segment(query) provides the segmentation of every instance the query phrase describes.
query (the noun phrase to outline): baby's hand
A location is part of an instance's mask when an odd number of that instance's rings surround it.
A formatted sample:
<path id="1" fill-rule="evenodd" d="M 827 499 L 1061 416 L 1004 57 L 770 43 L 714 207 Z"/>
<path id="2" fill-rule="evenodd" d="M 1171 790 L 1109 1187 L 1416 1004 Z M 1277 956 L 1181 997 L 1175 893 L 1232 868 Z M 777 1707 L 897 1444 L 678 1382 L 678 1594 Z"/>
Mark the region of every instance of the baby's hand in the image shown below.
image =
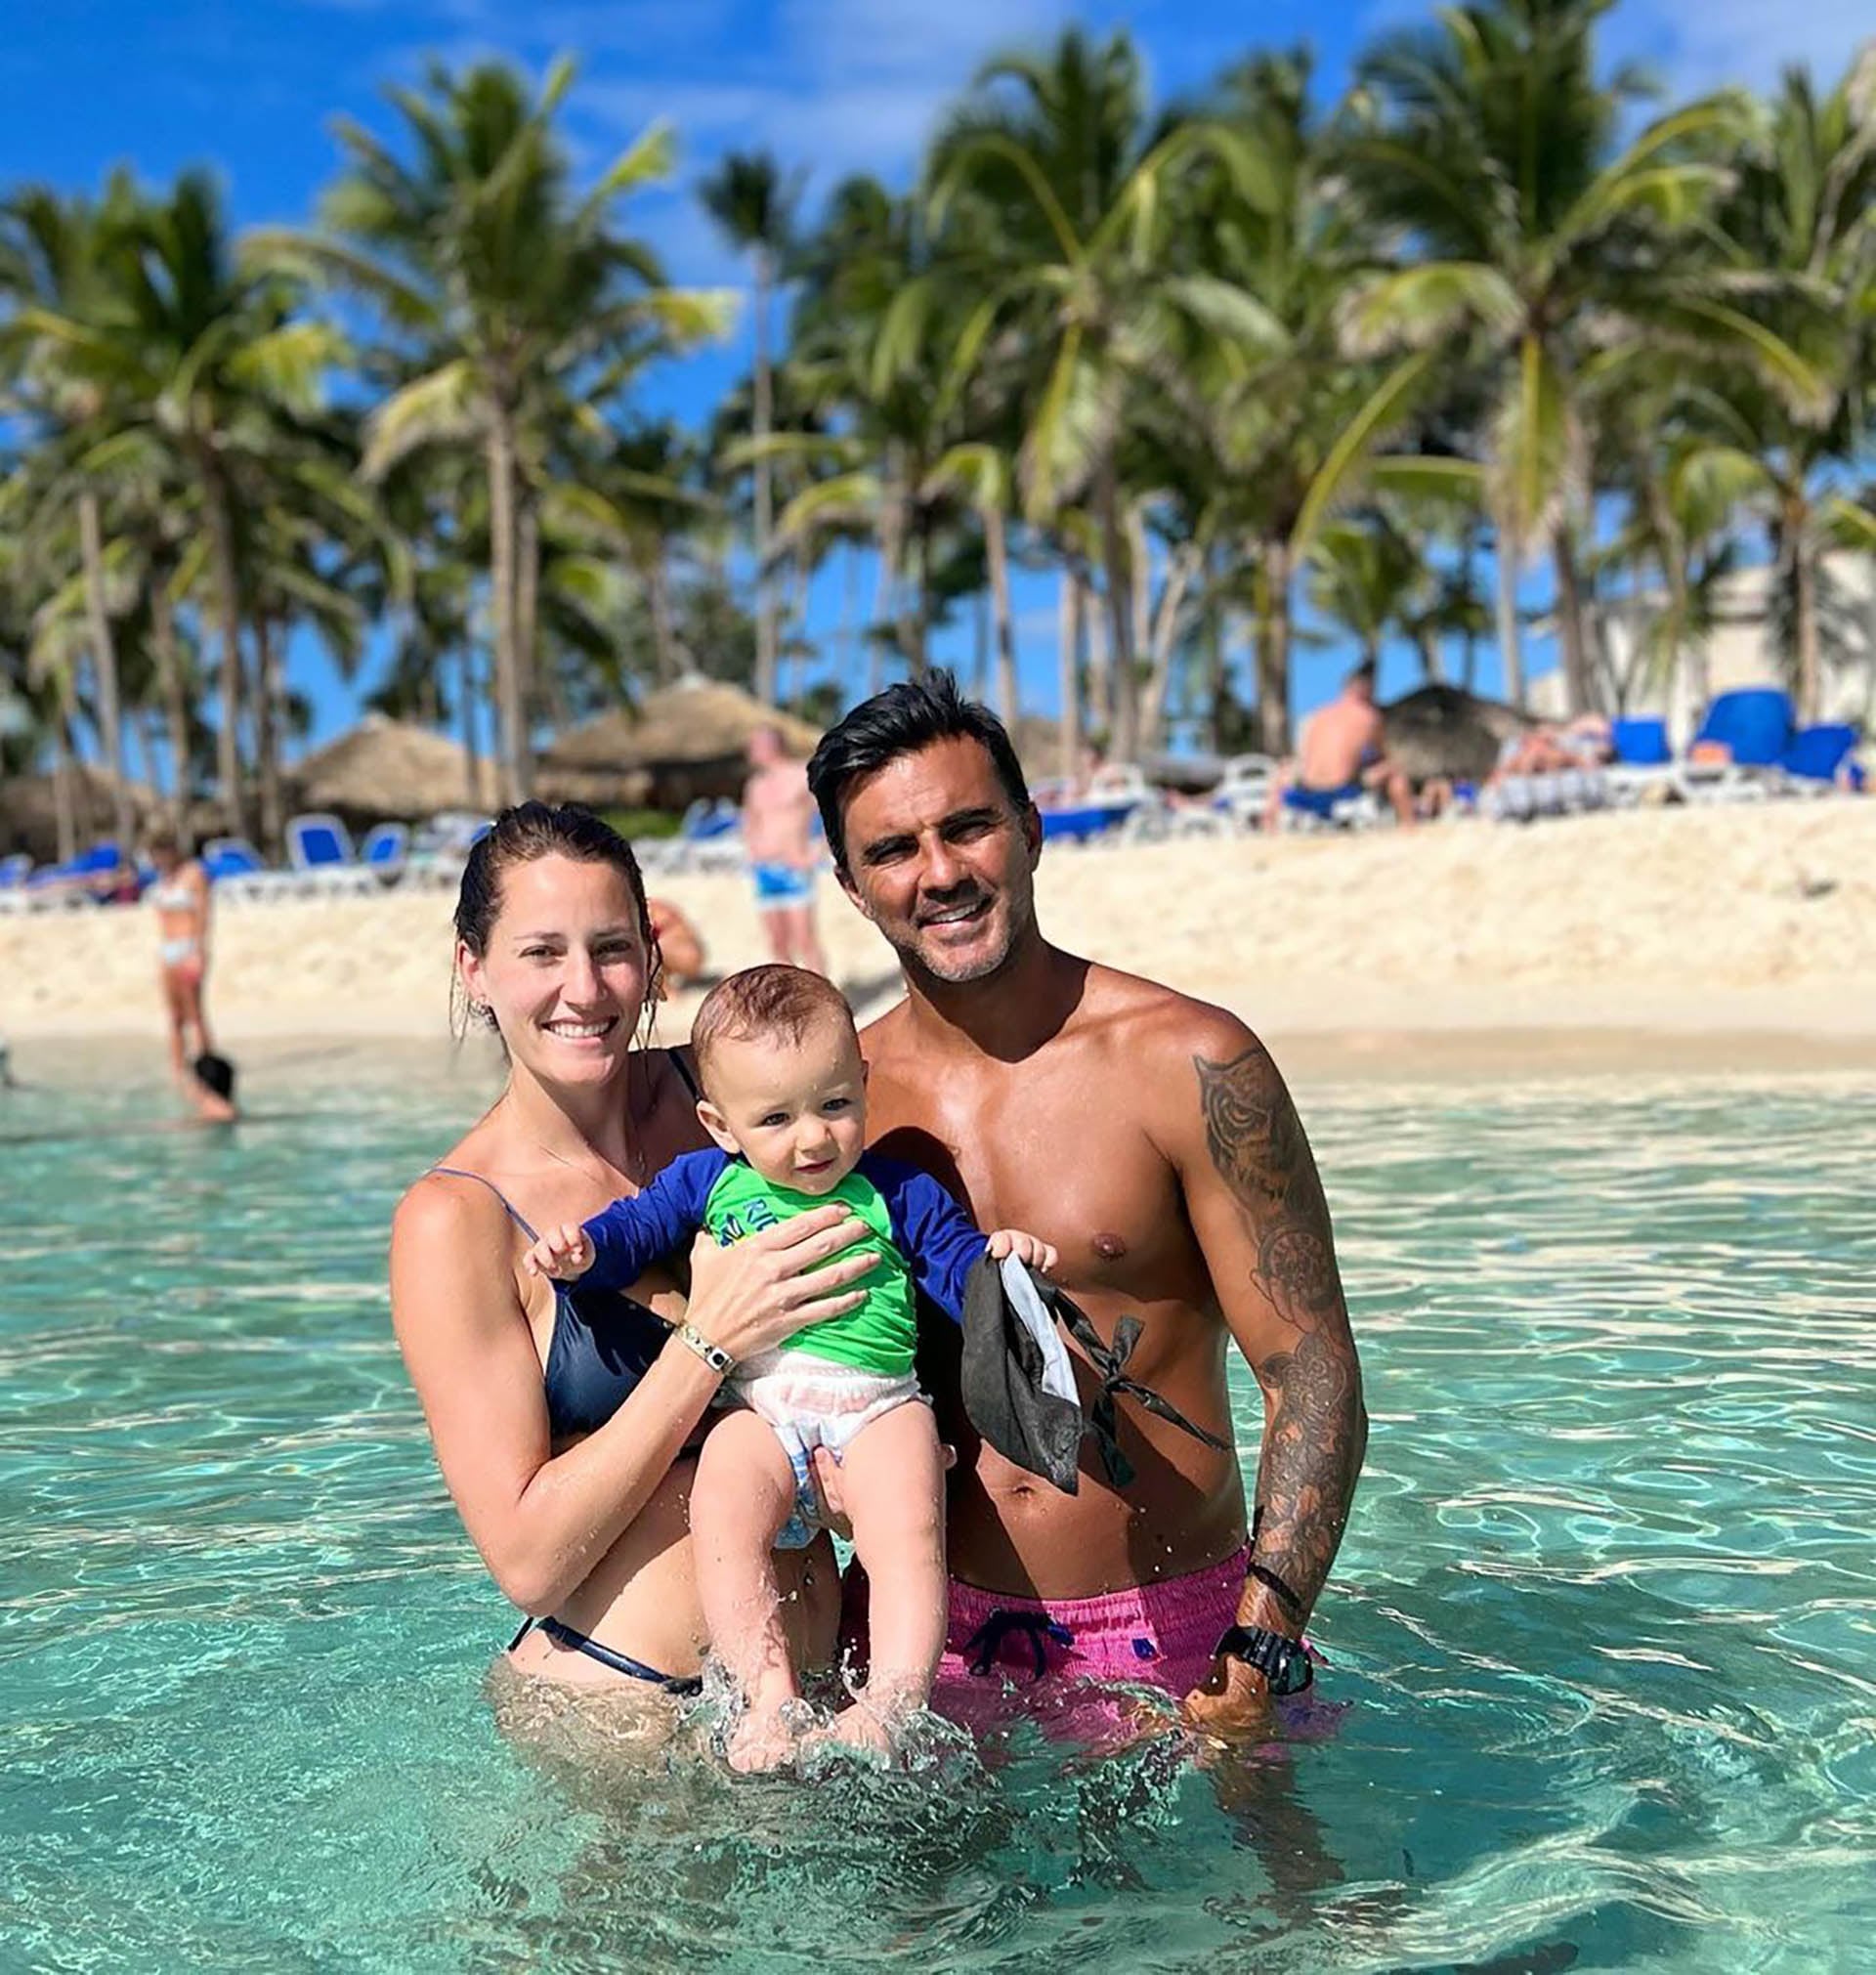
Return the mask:
<path id="1" fill-rule="evenodd" d="M 989 1254 L 1000 1260 L 1012 1255 L 1029 1267 L 1045 1274 L 1052 1273 L 1058 1262 L 1058 1253 L 1050 1244 L 1020 1230 L 1000 1228 L 989 1236 Z"/>
<path id="2" fill-rule="evenodd" d="M 594 1243 L 577 1224 L 567 1224 L 541 1236 L 526 1254 L 524 1265 L 529 1274 L 563 1281 L 576 1280 L 592 1267 L 595 1258 Z"/>

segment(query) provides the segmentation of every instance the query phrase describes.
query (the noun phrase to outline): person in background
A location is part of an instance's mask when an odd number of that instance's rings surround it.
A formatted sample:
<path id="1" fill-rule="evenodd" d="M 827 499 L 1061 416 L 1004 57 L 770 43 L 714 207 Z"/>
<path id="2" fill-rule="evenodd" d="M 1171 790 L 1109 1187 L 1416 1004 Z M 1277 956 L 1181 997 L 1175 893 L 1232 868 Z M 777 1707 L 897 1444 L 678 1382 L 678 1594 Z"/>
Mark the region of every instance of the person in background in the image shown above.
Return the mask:
<path id="1" fill-rule="evenodd" d="M 1375 701 L 1376 666 L 1368 661 L 1349 673 L 1339 695 L 1306 721 L 1297 760 L 1287 763 L 1272 784 L 1262 825 L 1274 831 L 1285 808 L 1330 820 L 1336 807 L 1370 792 L 1386 799 L 1404 828 L 1416 822 L 1413 789 L 1406 775 L 1386 755 L 1384 720 Z"/>
<path id="2" fill-rule="evenodd" d="M 168 1027 L 171 1075 L 193 1102 L 192 1064 L 215 1052 L 205 1011 L 204 993 L 209 953 L 210 884 L 204 866 L 186 851 L 176 832 L 166 827 L 153 832 L 146 847 L 157 874 L 148 895 L 157 919 L 159 981 Z"/>
<path id="3" fill-rule="evenodd" d="M 654 897 L 647 900 L 653 934 L 661 959 L 661 983 L 665 991 L 681 989 L 702 978 L 705 967 L 705 953 L 700 933 L 685 914 L 671 901 Z"/>
<path id="4" fill-rule="evenodd" d="M 815 809 L 802 765 L 788 756 L 779 731 L 765 726 L 751 736 L 746 750 L 750 769 L 743 796 L 743 833 L 761 917 L 773 959 L 826 975 L 829 970 L 816 929 L 814 909 Z"/>

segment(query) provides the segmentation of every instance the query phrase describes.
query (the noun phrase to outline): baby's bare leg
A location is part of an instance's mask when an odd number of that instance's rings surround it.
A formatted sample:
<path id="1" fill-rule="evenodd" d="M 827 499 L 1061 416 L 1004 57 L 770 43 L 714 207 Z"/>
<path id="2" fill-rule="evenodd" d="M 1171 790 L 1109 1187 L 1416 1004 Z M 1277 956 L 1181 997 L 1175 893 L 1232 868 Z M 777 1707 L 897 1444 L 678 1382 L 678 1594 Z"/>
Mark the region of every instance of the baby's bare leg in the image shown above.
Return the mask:
<path id="1" fill-rule="evenodd" d="M 844 1493 L 857 1552 L 871 1584 L 871 1671 L 859 1707 L 840 1719 L 839 1738 L 886 1748 L 890 1723 L 926 1702 L 946 1636 L 947 1593 L 944 1549 L 944 1468 L 933 1414 L 928 1404 L 913 1401 L 898 1406 L 867 1426 L 847 1449 L 842 1460 Z"/>
<path id="2" fill-rule="evenodd" d="M 734 1411 L 717 1423 L 704 1445 L 690 1501 L 697 1585 L 711 1651 L 735 1679 L 747 1707 L 728 1745 L 731 1766 L 740 1769 L 769 1768 L 789 1757 L 793 1742 L 782 1711 L 800 1693 L 783 1626 L 771 1548 L 794 1502 L 794 1479 L 787 1456 L 773 1429 L 751 1411 Z"/>

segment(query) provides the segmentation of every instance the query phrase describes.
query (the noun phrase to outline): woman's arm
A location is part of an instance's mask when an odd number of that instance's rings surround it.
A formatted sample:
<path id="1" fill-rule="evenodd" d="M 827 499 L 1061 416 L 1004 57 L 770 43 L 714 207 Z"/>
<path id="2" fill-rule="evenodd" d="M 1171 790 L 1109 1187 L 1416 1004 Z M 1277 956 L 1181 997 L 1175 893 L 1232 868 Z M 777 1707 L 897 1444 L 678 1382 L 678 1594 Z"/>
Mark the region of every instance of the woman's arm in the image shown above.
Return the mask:
<path id="1" fill-rule="evenodd" d="M 394 1326 L 436 1447 L 440 1468 L 472 1540 L 506 1597 L 529 1612 L 549 1613 L 587 1577 L 643 1508 L 706 1410 L 720 1381 L 695 1352 L 673 1338 L 610 1421 L 565 1452 L 553 1454 L 540 1366 L 514 1273 L 511 1227 L 493 1202 L 473 1198 L 466 1183 L 435 1179 L 410 1189 L 394 1220 L 390 1271 Z M 704 1236 L 694 1253 L 690 1322 L 737 1359 L 771 1347 L 802 1325 L 858 1306 L 863 1296 L 846 1289 L 877 1260 L 865 1252 L 829 1262 L 867 1230 L 839 1208 L 798 1218 L 724 1252 Z"/>

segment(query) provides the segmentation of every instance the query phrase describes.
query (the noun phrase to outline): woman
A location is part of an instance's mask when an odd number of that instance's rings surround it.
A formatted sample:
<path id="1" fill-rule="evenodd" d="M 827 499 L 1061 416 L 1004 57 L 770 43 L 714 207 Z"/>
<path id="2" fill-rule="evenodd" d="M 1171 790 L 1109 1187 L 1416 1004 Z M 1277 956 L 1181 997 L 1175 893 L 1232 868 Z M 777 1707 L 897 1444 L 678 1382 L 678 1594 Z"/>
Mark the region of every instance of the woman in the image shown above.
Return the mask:
<path id="1" fill-rule="evenodd" d="M 151 837 L 147 849 L 158 875 L 148 895 L 157 918 L 160 985 L 169 1025 L 170 1062 L 175 1079 L 187 1090 L 191 1081 L 190 1064 L 213 1052 L 203 1001 L 208 953 L 210 907 L 209 880 L 202 864 L 186 854 L 175 832 L 163 828 Z"/>
<path id="2" fill-rule="evenodd" d="M 637 1028 L 657 996 L 659 964 L 642 882 L 630 845 L 586 811 L 529 803 L 505 811 L 470 853 L 456 908 L 456 971 L 473 1015 L 497 1029 L 509 1060 L 508 1084 L 493 1107 L 404 1199 L 394 1221 L 390 1270 L 395 1329 L 447 1481 L 468 1531 L 503 1593 L 532 1616 L 508 1650 L 516 1668 L 566 1682 L 682 1690 L 695 1681 L 705 1643 L 691 1566 L 687 1504 L 695 1452 L 729 1363 L 772 1347 L 806 1323 L 857 1307 L 873 1253 L 841 1254 L 867 1231 L 843 1207 L 830 1206 L 719 1252 L 705 1238 L 691 1254 L 689 1301 L 668 1265 L 641 1279 L 630 1296 L 573 1293 L 521 1267 L 535 1228 L 580 1220 L 642 1186 L 676 1154 L 705 1145 L 687 1052 L 638 1047 Z M 826 1540 L 781 1561 L 796 1650 L 831 1658 L 839 1594 L 831 1550 Z"/>

